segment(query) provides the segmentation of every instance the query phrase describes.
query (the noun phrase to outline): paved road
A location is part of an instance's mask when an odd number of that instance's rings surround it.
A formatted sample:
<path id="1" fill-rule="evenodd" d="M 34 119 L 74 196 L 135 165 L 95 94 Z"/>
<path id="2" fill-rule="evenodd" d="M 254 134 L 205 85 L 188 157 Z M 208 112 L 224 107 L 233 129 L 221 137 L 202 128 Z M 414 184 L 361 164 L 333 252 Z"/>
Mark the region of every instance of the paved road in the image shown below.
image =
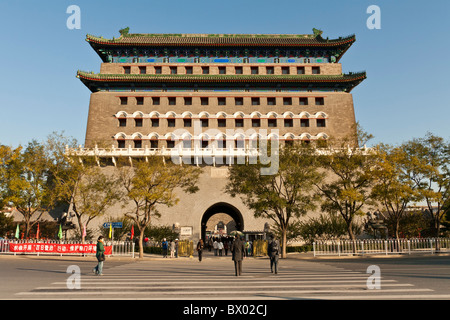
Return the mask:
<path id="1" fill-rule="evenodd" d="M 82 258 L 19 256 L 0 256 L 0 280 L 2 284 L 0 291 L 0 299 L 105 299 L 109 300 L 120 299 L 218 300 L 321 299 L 344 300 L 368 299 L 450 299 L 450 258 L 446 256 L 432 256 L 412 258 L 314 259 L 301 259 L 291 258 L 281 261 L 278 276 L 270 273 L 268 259 L 257 259 L 249 258 L 244 261 L 243 276 L 235 278 L 233 263 L 230 257 L 206 257 L 200 264 L 195 258 L 161 259 L 147 258 L 141 261 L 132 260 L 128 258 L 111 258 L 106 261 L 103 277 L 95 276 L 91 271 L 96 262 L 91 258 Z M 372 274 L 367 273 L 368 265 L 378 265 L 381 274 L 380 289 L 368 289 L 367 280 Z M 67 280 L 71 275 L 65 272 L 70 265 L 77 265 L 81 271 L 79 289 L 68 289 Z"/>

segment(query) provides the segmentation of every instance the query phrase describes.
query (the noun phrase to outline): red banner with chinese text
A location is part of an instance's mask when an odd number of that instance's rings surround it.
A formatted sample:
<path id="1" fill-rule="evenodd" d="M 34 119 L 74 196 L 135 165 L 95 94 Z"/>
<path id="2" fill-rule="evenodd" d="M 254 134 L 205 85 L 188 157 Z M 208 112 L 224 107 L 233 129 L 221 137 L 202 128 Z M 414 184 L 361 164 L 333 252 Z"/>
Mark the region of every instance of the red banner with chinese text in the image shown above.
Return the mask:
<path id="1" fill-rule="evenodd" d="M 76 253 L 83 254 L 96 254 L 96 244 L 68 244 L 46 243 L 9 243 L 9 252 L 36 253 L 47 253 L 72 254 Z M 105 246 L 105 255 L 111 255 L 112 251 L 112 246 Z"/>

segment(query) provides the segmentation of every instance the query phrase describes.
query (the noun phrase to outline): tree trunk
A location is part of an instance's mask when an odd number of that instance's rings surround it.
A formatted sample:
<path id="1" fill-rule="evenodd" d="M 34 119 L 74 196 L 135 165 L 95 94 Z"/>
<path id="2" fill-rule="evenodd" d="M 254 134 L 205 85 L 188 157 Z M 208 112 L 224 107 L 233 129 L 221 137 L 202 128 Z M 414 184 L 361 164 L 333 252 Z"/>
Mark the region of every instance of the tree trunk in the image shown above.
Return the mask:
<path id="1" fill-rule="evenodd" d="M 139 258 L 142 259 L 143 259 L 143 244 L 144 234 L 145 228 L 139 228 L 140 233 L 139 242 Z"/>
<path id="2" fill-rule="evenodd" d="M 286 254 L 287 240 L 287 231 L 285 227 L 282 230 L 282 254 L 281 258 L 286 258 L 287 252 Z"/>

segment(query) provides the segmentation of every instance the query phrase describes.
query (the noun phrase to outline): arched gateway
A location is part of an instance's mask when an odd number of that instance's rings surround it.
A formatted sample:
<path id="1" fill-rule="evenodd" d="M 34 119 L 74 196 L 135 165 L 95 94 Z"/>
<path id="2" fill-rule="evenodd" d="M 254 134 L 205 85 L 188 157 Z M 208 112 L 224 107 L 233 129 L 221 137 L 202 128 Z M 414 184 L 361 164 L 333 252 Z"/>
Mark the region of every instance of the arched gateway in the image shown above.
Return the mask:
<path id="1" fill-rule="evenodd" d="M 207 221 L 213 216 L 220 213 L 224 213 L 230 216 L 235 222 L 236 230 L 240 231 L 244 231 L 244 222 L 243 217 L 240 211 L 234 206 L 228 203 L 222 202 L 218 202 L 207 209 L 204 213 L 201 220 L 201 237 L 204 241 L 206 239 Z"/>

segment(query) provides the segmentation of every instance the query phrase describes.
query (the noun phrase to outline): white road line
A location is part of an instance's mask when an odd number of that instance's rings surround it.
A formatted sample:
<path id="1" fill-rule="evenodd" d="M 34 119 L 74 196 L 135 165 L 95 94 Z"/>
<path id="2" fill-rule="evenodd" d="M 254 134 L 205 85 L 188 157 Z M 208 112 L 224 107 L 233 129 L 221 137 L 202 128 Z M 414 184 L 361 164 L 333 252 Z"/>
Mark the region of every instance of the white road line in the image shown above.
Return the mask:
<path id="1" fill-rule="evenodd" d="M 20 292 L 15 295 L 58 295 L 56 296 L 65 295 L 122 295 L 120 296 L 135 294 L 141 295 L 144 294 L 171 295 L 192 295 L 194 294 L 198 296 L 203 295 L 235 295 L 237 293 L 235 290 L 231 291 L 220 290 L 214 291 L 204 291 L 200 292 L 194 291 L 171 291 L 173 292 L 163 291 L 148 292 L 138 291 L 90 291 L 86 292 L 75 290 L 59 292 Z M 256 291 L 239 291 L 239 296 L 245 294 L 249 295 L 262 294 L 266 295 L 281 294 L 289 295 L 292 294 L 302 294 L 341 293 L 376 293 L 399 292 L 405 293 L 408 292 L 431 292 L 434 290 L 428 289 L 386 289 L 378 290 L 356 289 L 351 289 L 347 290 L 293 290 L 285 291 L 287 290 Z M 343 299 L 347 298 L 344 296 L 339 296 Z M 227 297 L 230 299 L 230 296 Z"/>
<path id="2" fill-rule="evenodd" d="M 94 286 L 90 287 L 81 285 L 81 290 L 102 289 L 145 289 L 164 290 L 177 290 L 200 289 L 208 289 L 212 286 L 206 286 L 203 284 L 194 285 L 190 285 L 180 284 L 176 286 L 162 285 L 156 286 L 151 284 L 143 285 L 139 285 L 131 287 L 129 286 Z M 352 287 L 359 287 L 366 288 L 366 284 L 362 285 L 361 283 L 353 284 L 345 283 L 347 284 L 326 284 L 292 285 L 288 285 L 284 284 L 280 286 L 279 284 L 271 285 L 264 284 L 256 285 L 245 285 L 245 289 L 256 288 L 318 288 L 345 287 L 343 288 Z M 38 287 L 33 290 L 73 290 L 66 287 L 68 286 L 61 286 L 59 287 Z M 414 285 L 410 284 L 397 284 L 383 284 L 382 287 L 410 287 Z M 222 284 L 219 289 L 234 288 L 242 288 L 241 284 L 232 285 L 226 284 Z"/>
<path id="3" fill-rule="evenodd" d="M 366 283 L 366 279 L 360 280 L 353 280 L 348 280 L 298 280 L 280 281 L 276 280 L 268 281 L 243 280 L 227 281 L 227 283 L 234 282 L 237 284 L 266 283 L 275 283 L 279 286 L 281 286 L 285 283 L 292 284 L 290 283 L 295 283 L 298 285 L 304 284 L 319 283 L 348 283 L 357 282 Z M 193 280 L 188 281 L 172 281 L 150 282 L 144 282 L 140 281 L 129 283 L 131 285 L 145 285 L 149 286 L 154 285 L 174 285 L 187 284 L 193 282 L 195 283 L 199 281 Z M 82 278 L 81 282 L 82 286 L 85 285 L 94 285 L 98 284 L 105 285 L 111 284 L 112 285 L 116 285 L 119 283 L 116 281 L 93 281 L 85 282 Z M 224 284 L 223 281 L 210 280 L 212 281 L 203 281 L 203 283 L 214 284 Z M 381 283 L 390 282 L 398 282 L 395 280 L 387 280 L 381 279 Z M 53 285 L 65 285 L 67 282 L 54 282 Z"/>

